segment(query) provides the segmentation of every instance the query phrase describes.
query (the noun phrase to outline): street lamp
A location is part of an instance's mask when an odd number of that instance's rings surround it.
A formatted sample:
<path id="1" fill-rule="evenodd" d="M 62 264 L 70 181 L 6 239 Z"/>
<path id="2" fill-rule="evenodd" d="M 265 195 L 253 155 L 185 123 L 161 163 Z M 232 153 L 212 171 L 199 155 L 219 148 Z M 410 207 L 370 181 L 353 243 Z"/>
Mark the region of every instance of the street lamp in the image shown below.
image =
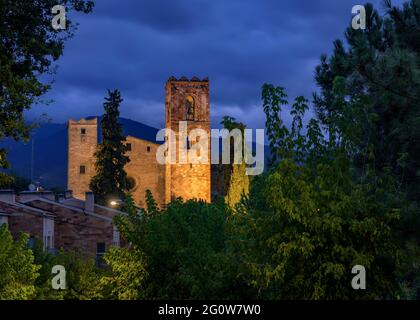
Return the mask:
<path id="1" fill-rule="evenodd" d="M 112 199 L 114 200 L 110 200 L 109 205 L 110 203 L 110 206 L 114 207 L 118 206 L 122 204 L 122 201 L 119 199 Z"/>

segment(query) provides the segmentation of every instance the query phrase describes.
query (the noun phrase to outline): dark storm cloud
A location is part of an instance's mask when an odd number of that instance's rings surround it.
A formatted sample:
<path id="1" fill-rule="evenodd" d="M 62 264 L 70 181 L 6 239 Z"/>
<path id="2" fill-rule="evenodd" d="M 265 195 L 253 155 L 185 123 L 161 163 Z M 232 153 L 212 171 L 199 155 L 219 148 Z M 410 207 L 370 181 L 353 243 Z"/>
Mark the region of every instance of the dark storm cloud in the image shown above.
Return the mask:
<path id="1" fill-rule="evenodd" d="M 56 101 L 49 107 L 36 106 L 30 115 L 47 112 L 53 120 L 64 121 L 70 117 L 76 118 L 101 113 L 103 97 L 107 88 L 119 88 L 125 99 L 122 109 L 122 115 L 151 125 L 162 126 L 164 114 L 164 83 L 169 76 L 209 76 L 211 81 L 212 120 L 215 125 L 223 115 L 229 114 L 255 128 L 264 126 L 264 118 L 260 104 L 260 88 L 265 81 L 286 87 L 290 96 L 304 95 L 309 98 L 316 88 L 313 78 L 313 72 L 321 54 L 331 52 L 333 40 L 341 37 L 351 18 L 351 7 L 357 3 L 351 0 L 290 1 L 268 0 L 253 1 L 227 0 L 173 0 L 133 1 L 97 0 L 94 13 L 87 16 L 73 16 L 80 25 L 74 38 L 67 44 L 63 58 L 59 62 L 59 68 L 53 89 L 48 96 Z"/>

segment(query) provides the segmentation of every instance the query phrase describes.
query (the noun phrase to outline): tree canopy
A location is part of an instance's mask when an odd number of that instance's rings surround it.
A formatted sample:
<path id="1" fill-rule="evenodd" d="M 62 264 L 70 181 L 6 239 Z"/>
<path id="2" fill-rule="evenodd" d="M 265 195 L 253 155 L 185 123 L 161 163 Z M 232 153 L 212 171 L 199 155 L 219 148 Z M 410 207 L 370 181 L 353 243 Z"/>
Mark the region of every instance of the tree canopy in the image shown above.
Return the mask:
<path id="1" fill-rule="evenodd" d="M 53 0 L 43 0 L 39 1 L 27 0 L 1 0 L 0 5 L 0 132 L 0 139 L 9 138 L 17 140 L 29 138 L 31 127 L 26 124 L 24 117 L 24 111 L 29 109 L 35 104 L 41 102 L 41 97 L 51 88 L 51 83 L 46 83 L 40 79 L 41 75 L 54 73 L 55 68 L 54 62 L 62 56 L 65 42 L 74 34 L 76 26 L 71 20 L 67 19 L 67 30 L 53 30 L 51 23 L 54 15 L 50 10 L 58 3 Z M 65 0 L 60 2 L 68 11 L 72 10 L 87 13 L 91 12 L 93 5 L 93 1 L 75 0 Z M 0 149 L 0 169 L 7 169 L 9 165 L 7 161 L 5 149 Z M 0 184 L 9 183 L 11 178 L 0 172 Z"/>

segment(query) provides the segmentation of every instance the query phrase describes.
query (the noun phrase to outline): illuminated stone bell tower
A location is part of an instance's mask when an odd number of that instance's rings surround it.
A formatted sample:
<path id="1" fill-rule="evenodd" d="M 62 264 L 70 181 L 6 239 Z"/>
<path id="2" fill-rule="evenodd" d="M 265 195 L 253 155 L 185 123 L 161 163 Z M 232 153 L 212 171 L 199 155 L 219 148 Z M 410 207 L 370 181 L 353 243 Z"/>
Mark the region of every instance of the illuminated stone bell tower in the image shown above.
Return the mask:
<path id="1" fill-rule="evenodd" d="M 166 164 L 165 173 L 165 202 L 167 203 L 176 198 L 180 197 L 186 200 L 195 198 L 210 202 L 211 200 L 211 176 L 210 153 L 210 114 L 209 81 L 207 78 L 201 80 L 195 77 L 190 80 L 185 77 L 178 79 L 171 77 L 166 84 L 166 101 L 165 106 L 166 110 L 166 128 L 171 130 L 175 133 L 174 137 L 176 141 L 176 163 Z M 180 154 L 179 145 L 185 146 L 188 154 L 190 150 L 195 149 L 194 144 L 199 143 L 204 146 L 203 136 L 192 136 L 186 137 L 195 129 L 199 129 L 204 130 L 207 134 L 207 152 L 201 152 L 206 155 L 207 160 L 205 164 L 201 161 L 192 163 L 188 155 L 185 160 L 184 153 Z M 180 134 L 179 130 L 185 128 L 186 135 Z M 198 158 L 203 159 L 197 151 Z"/>

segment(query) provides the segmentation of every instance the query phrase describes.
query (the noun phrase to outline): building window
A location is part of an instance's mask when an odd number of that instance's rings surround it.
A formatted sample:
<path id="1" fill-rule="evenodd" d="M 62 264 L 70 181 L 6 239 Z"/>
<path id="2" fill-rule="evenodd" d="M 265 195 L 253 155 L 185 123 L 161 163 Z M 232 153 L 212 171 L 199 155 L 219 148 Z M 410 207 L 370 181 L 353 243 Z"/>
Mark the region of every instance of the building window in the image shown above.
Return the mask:
<path id="1" fill-rule="evenodd" d="M 132 144 L 131 143 L 127 143 L 126 148 L 127 146 L 127 151 L 132 151 Z"/>
<path id="2" fill-rule="evenodd" d="M 147 146 L 147 152 L 150 152 L 150 146 Z"/>
<path id="3" fill-rule="evenodd" d="M 119 247 L 120 245 L 120 234 L 118 230 L 114 225 L 113 228 L 113 246 Z"/>
<path id="4" fill-rule="evenodd" d="M 104 243 L 97 243 L 96 258 L 96 262 L 98 266 L 103 266 L 104 264 L 103 257 L 105 253 L 106 249 L 106 244 Z"/>
<path id="5" fill-rule="evenodd" d="M 188 96 L 185 103 L 186 116 L 186 120 L 193 121 L 194 121 L 195 110 L 194 99 L 190 96 Z"/>
<path id="6" fill-rule="evenodd" d="M 6 215 L 1 215 L 0 213 L 0 226 L 3 226 L 1 225 L 6 224 L 7 227 L 8 224 L 8 216 Z"/>
<path id="7" fill-rule="evenodd" d="M 85 174 L 86 172 L 86 168 L 83 164 L 81 167 L 80 165 L 80 174 Z"/>
<path id="8" fill-rule="evenodd" d="M 28 240 L 28 247 L 31 248 L 31 249 L 35 247 L 35 245 L 36 241 L 34 236 L 30 236 L 30 238 Z"/>
<path id="9" fill-rule="evenodd" d="M 44 249 L 48 251 L 54 249 L 54 221 L 52 217 L 44 217 L 43 222 L 43 237 Z"/>
<path id="10" fill-rule="evenodd" d="M 85 128 L 81 128 L 81 134 L 84 135 L 86 134 L 86 129 Z"/>
<path id="11" fill-rule="evenodd" d="M 97 256 L 100 255 L 101 255 L 105 254 L 106 248 L 106 244 L 104 243 L 97 243 Z"/>

